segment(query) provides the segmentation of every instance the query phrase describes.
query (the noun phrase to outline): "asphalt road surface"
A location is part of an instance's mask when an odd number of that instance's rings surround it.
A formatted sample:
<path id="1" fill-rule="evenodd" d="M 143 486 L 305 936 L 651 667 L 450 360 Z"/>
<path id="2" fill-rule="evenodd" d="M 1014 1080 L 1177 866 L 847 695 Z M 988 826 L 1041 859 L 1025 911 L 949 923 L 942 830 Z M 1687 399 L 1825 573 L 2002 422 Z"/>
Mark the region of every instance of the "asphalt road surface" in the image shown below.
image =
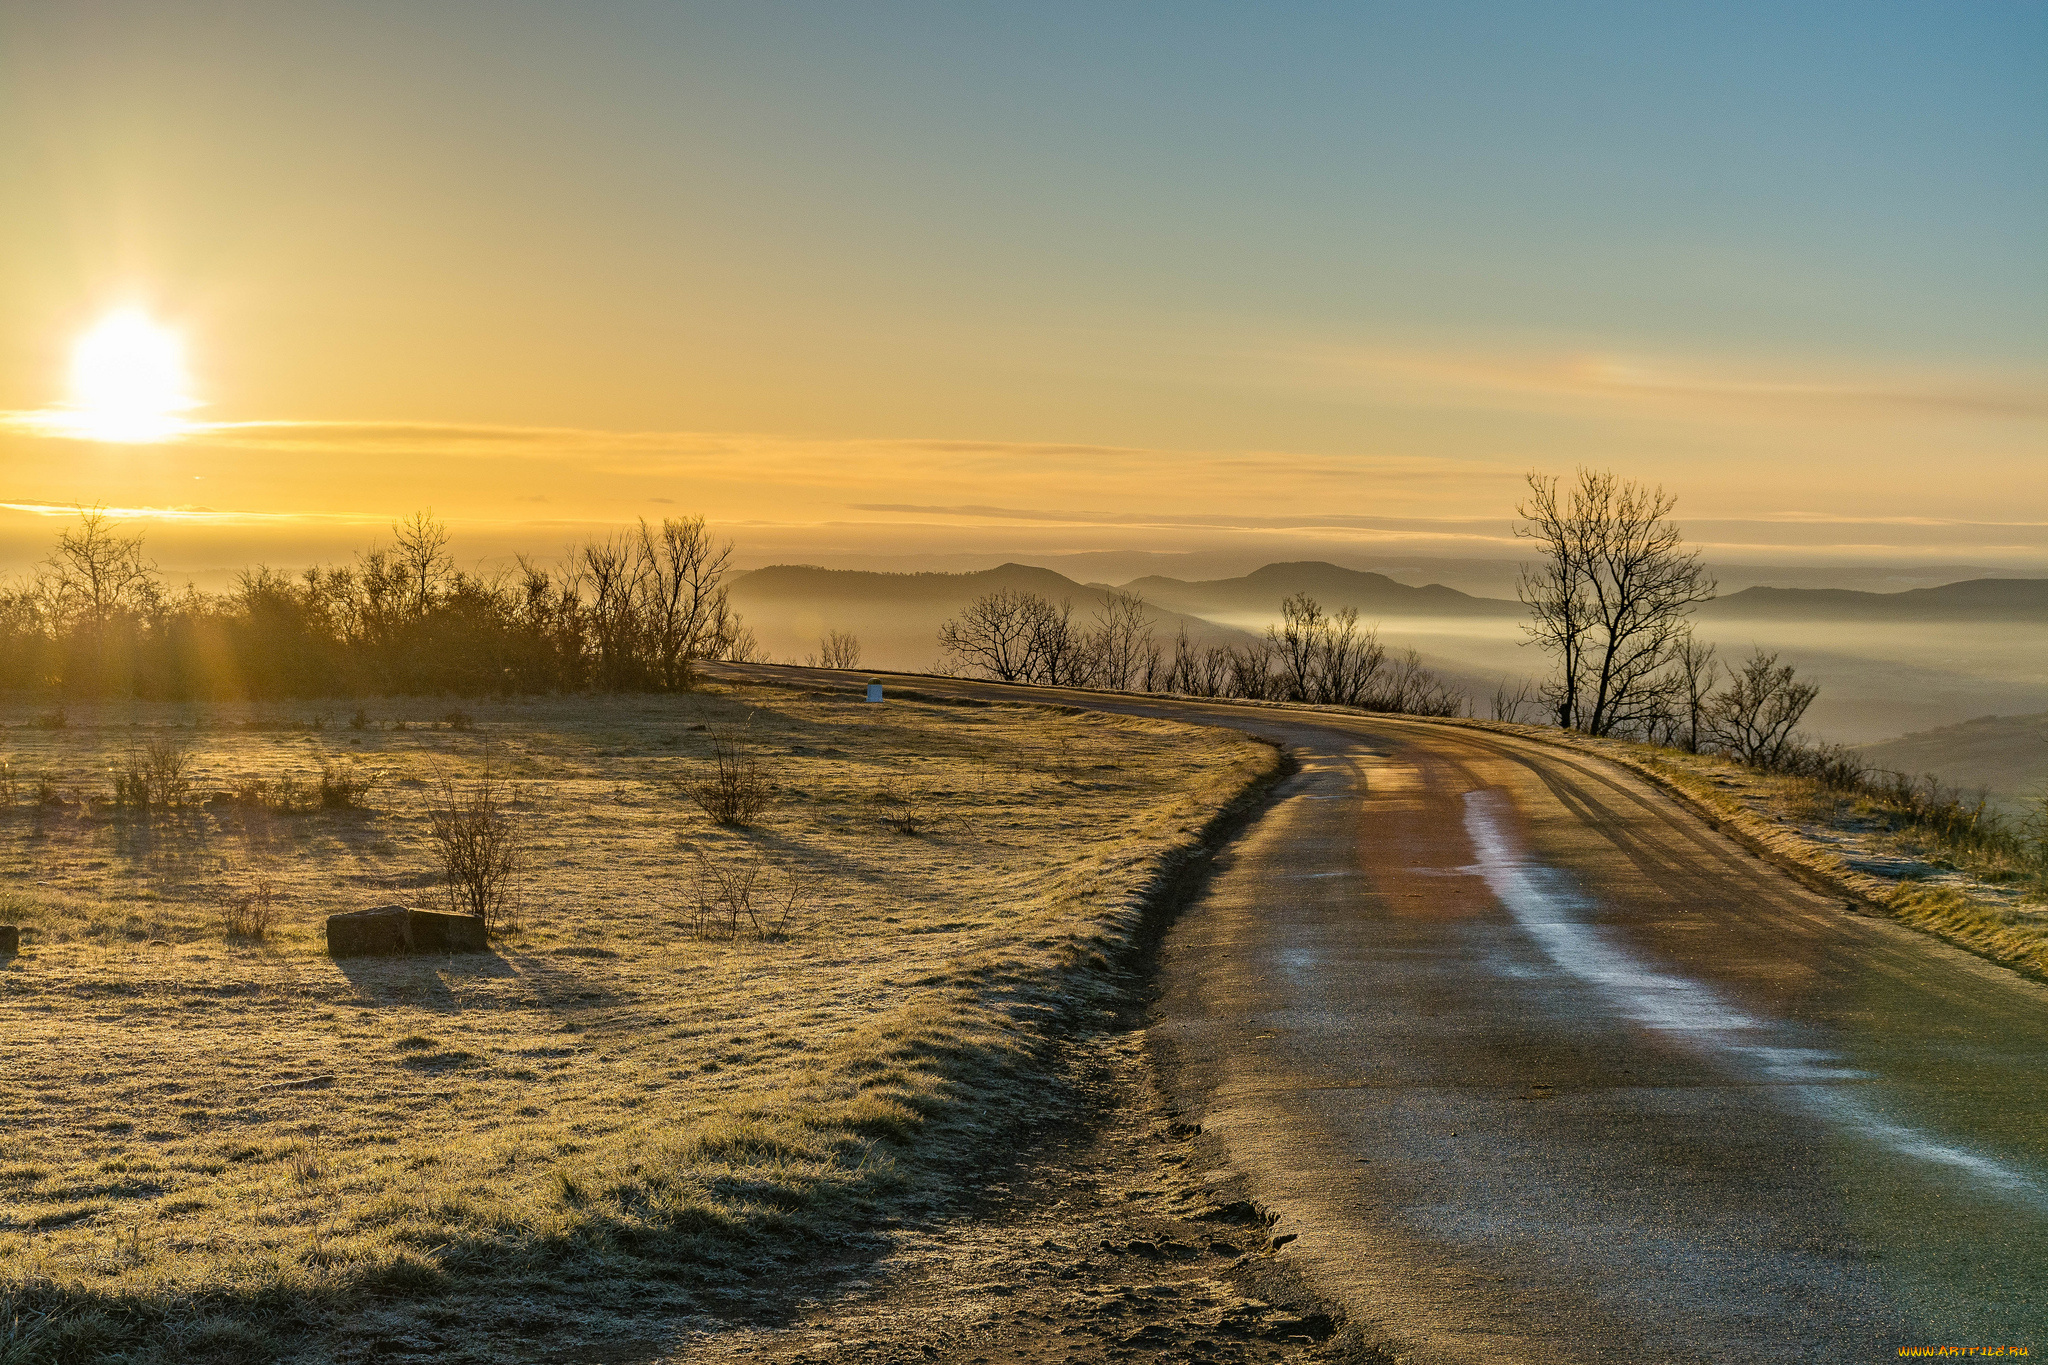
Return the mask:
<path id="1" fill-rule="evenodd" d="M 1925 1346 L 2048 1348 L 2048 988 L 1805 889 L 1634 776 L 1590 757 L 1489 732 L 1386 717 L 1321 714 L 904 678 L 904 686 L 1223 723 L 1285 743 L 1302 767 L 1234 845 L 1163 946 L 1161 1023 L 1152 1031 L 1169 1086 L 1295 1239 L 1283 1250 L 1390 1355 L 1422 1361 L 1875 1361 Z M 760 669 L 845 688 L 849 674 Z"/>

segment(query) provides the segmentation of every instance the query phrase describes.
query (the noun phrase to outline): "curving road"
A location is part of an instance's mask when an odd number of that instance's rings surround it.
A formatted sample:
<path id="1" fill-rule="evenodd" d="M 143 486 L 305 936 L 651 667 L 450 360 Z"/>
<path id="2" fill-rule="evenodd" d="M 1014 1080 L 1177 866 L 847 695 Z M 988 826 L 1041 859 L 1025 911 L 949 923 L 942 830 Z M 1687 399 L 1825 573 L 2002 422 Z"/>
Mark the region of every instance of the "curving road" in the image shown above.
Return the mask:
<path id="1" fill-rule="evenodd" d="M 1849 914 L 1756 858 L 1636 777 L 1592 758 L 1490 732 L 1390 717 L 1321 714 L 907 678 L 904 686 L 1222 723 L 1286 744 L 1302 763 L 1266 813 L 1233 844 L 1163 947 L 1161 1020 L 1151 1033 L 1171 1087 L 1295 1240 L 1285 1248 L 1388 1354 L 1416 1362 L 1879 1361 L 1912 1346 L 2048 1347 L 2048 990 L 1897 925 Z M 844 687 L 848 675 L 761 668 Z"/>

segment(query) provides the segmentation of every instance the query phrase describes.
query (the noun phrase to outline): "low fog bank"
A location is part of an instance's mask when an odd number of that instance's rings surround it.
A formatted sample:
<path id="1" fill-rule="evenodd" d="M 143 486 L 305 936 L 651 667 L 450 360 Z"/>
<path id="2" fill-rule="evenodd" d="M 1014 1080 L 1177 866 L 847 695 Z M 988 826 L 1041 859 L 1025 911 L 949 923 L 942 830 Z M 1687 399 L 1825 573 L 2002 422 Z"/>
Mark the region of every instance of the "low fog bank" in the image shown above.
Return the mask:
<path id="1" fill-rule="evenodd" d="M 2048 711 L 2036 714 L 1984 716 L 1959 724 L 1911 734 L 1861 748 L 1861 757 L 1872 766 L 1915 775 L 1933 773 L 1945 782 L 1969 790 L 1983 789 L 1997 806 L 2013 813 L 2048 794 Z"/>
<path id="2" fill-rule="evenodd" d="M 1739 662 L 1757 648 L 1776 653 L 1823 688 L 1802 727 L 1817 737 L 1834 742 L 1864 744 L 1994 714 L 2020 714 L 2048 709 L 2048 656 L 2038 632 L 2003 630 L 1988 625 L 1836 624 L 1808 621 L 1705 621 L 1696 628 L 1701 638 L 1715 645 L 1723 662 Z M 1412 647 L 1448 671 L 1490 679 L 1540 678 L 1547 662 L 1525 639 L 1516 620 L 1408 619 L 1380 621 L 1380 637 L 1390 645 Z M 1248 613 L 1224 618 L 1222 623 L 1260 632 L 1274 617 Z"/>

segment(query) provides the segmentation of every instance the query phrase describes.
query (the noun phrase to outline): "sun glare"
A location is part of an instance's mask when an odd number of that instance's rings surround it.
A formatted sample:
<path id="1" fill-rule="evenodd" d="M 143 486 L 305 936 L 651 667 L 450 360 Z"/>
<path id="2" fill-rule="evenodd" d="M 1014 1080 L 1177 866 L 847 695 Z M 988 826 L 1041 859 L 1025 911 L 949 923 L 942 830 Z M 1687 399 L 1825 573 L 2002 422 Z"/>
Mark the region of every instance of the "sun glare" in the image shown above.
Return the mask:
<path id="1" fill-rule="evenodd" d="M 198 405 L 188 394 L 182 343 L 177 335 L 153 322 L 140 309 L 128 308 L 111 313 L 77 341 L 72 354 L 69 401 L 61 412 L 59 424 L 71 435 L 90 440 L 127 443 L 164 441 L 178 434 L 186 425 L 178 414 Z"/>

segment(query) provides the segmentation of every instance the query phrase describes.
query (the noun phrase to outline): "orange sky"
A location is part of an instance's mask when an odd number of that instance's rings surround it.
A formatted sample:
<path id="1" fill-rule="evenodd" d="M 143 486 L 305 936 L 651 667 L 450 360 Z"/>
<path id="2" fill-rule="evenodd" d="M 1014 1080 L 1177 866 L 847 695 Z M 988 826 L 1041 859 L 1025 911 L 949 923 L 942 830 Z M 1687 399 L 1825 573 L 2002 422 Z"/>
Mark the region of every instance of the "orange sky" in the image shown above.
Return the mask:
<path id="1" fill-rule="evenodd" d="M 22 565 L 57 507 L 99 503 L 288 549 L 365 542 L 396 515 L 431 506 L 482 548 L 549 548 L 605 523 L 699 511 L 730 531 L 745 556 L 1274 545 L 1285 552 L 1502 554 L 1522 471 L 1598 463 L 1672 488 L 1691 532 L 1723 559 L 1953 560 L 2048 572 L 2043 269 L 2028 240 L 2043 198 L 2041 120 L 2012 122 L 2039 34 L 1875 21 L 1870 53 L 1841 54 L 1818 29 L 1717 37 L 1704 54 L 1667 22 L 1523 36 L 1604 68 L 1510 62 L 1512 36 L 1447 21 L 1380 33 L 1316 6 L 1253 32 L 1227 7 L 1170 30 L 1056 5 L 1010 31 L 939 7 L 879 5 L 856 27 L 831 7 L 622 6 L 602 19 L 512 4 L 482 31 L 465 5 L 367 6 L 346 16 L 248 5 L 111 5 L 0 18 L 0 173 L 16 192 L 0 229 L 0 495 L 0 565 Z M 114 445 L 49 435 L 33 416 L 64 402 L 74 340 L 118 306 L 139 306 L 183 338 L 195 407 L 180 439 Z M 1909 99 L 1887 84 L 1901 63 L 1927 86 Z"/>

